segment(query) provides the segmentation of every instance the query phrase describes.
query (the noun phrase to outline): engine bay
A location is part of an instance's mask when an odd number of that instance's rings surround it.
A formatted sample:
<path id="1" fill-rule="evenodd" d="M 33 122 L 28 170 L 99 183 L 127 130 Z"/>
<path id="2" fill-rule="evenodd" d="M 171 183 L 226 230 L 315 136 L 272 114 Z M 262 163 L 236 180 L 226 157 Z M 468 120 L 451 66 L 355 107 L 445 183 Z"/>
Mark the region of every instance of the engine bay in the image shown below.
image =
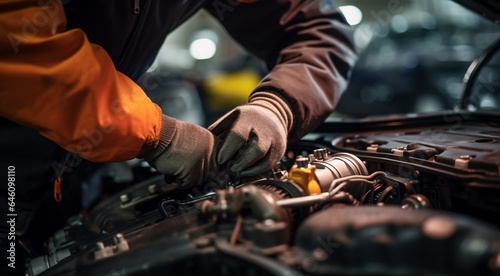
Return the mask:
<path id="1" fill-rule="evenodd" d="M 74 217 L 47 242 L 48 254 L 27 261 L 27 275 L 157 275 L 183 273 L 213 275 L 330 275 L 335 274 L 432 275 L 498 275 L 500 271 L 500 235 L 498 216 L 500 212 L 500 134 L 497 116 L 489 113 L 456 112 L 447 114 L 380 119 L 354 123 L 325 123 L 311 136 L 290 145 L 285 155 L 273 170 L 261 176 L 247 179 L 225 174 L 214 178 L 204 185 L 188 190 L 175 190 L 160 174 L 136 184 L 95 207 L 88 215 Z"/>

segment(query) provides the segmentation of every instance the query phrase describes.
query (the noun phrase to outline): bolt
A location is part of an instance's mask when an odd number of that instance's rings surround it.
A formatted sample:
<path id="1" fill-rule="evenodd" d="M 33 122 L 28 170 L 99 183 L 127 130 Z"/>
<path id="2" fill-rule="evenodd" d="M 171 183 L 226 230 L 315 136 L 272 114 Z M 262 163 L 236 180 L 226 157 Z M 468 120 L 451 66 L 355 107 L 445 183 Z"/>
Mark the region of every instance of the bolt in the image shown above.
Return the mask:
<path id="1" fill-rule="evenodd" d="M 419 179 L 421 175 L 420 171 L 416 170 L 412 173 L 412 177 L 415 179 Z"/>
<path id="2" fill-rule="evenodd" d="M 328 157 L 328 153 L 326 148 L 320 148 L 322 149 L 317 149 L 313 151 L 313 153 L 316 159 L 321 160 L 326 160 Z"/>
<path id="3" fill-rule="evenodd" d="M 125 240 L 123 234 L 121 233 L 119 233 L 115 235 L 114 240 L 116 244 L 123 242 Z"/>
<path id="4" fill-rule="evenodd" d="M 285 170 L 279 170 L 281 171 L 277 171 L 273 173 L 275 179 L 278 180 L 283 180 L 287 179 L 288 175 L 288 172 Z"/>
<path id="5" fill-rule="evenodd" d="M 127 241 L 123 235 L 122 233 L 117 233 L 113 239 L 115 244 L 116 253 L 117 252 L 123 252 L 129 250 L 128 242 Z"/>
<path id="6" fill-rule="evenodd" d="M 128 202 L 129 201 L 129 197 L 128 194 L 123 194 L 121 195 L 120 196 L 120 200 L 122 204 L 123 202 L 123 204 Z"/>
<path id="7" fill-rule="evenodd" d="M 155 194 L 157 191 L 157 186 L 154 184 L 150 185 L 148 187 L 148 192 L 151 194 Z"/>
<path id="8" fill-rule="evenodd" d="M 100 251 L 104 249 L 105 248 L 103 243 L 101 242 L 96 242 L 96 244 L 97 250 L 95 251 Z"/>
<path id="9" fill-rule="evenodd" d="M 473 158 L 469 155 L 461 155 L 459 158 L 463 160 L 467 160 Z"/>
<path id="10" fill-rule="evenodd" d="M 309 162 L 309 161 L 308 157 L 304 157 L 300 156 L 301 157 L 297 157 L 296 160 L 297 166 L 300 168 L 306 168 L 308 166 Z"/>
<path id="11" fill-rule="evenodd" d="M 326 251 L 321 248 L 317 247 L 313 252 L 313 256 L 316 260 L 321 261 L 323 261 L 327 259 L 328 255 Z"/>
<path id="12" fill-rule="evenodd" d="M 309 162 L 311 162 L 315 160 L 315 158 L 314 154 L 309 154 L 308 156 Z"/>
<path id="13" fill-rule="evenodd" d="M 270 226 L 274 224 L 275 222 L 275 221 L 271 219 L 267 219 L 263 221 L 263 224 L 267 226 Z"/>

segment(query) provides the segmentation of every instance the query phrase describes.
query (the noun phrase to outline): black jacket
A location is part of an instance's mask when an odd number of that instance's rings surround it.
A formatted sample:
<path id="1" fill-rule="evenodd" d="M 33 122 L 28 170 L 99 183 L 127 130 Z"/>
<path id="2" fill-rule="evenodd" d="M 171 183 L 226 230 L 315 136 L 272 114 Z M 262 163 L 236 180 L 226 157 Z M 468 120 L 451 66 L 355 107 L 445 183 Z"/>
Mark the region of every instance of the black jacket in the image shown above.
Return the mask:
<path id="1" fill-rule="evenodd" d="M 249 51 L 266 62 L 270 72 L 254 91 L 268 91 L 278 94 L 289 104 L 295 117 L 295 125 L 289 139 L 296 140 L 312 130 L 330 114 L 347 84 L 348 76 L 356 58 L 352 37 L 352 31 L 335 5 L 332 0 L 280 0 L 276 1 L 264 0 L 257 1 L 211 0 L 207 1 L 195 0 L 174 1 L 150 0 L 71 0 L 64 5 L 69 28 L 80 28 L 84 30 L 90 41 L 104 47 L 115 63 L 117 69 L 133 79 L 137 80 L 153 62 L 160 47 L 168 34 L 200 9 L 205 8 L 220 22 L 235 39 Z"/>

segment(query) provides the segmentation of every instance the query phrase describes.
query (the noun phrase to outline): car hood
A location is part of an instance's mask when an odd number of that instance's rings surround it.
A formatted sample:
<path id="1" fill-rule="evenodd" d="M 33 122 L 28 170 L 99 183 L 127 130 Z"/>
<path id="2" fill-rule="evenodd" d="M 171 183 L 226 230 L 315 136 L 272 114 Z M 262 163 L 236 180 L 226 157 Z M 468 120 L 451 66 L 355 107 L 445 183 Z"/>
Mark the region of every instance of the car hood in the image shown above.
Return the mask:
<path id="1" fill-rule="evenodd" d="M 470 9 L 475 11 L 485 17 L 496 22 L 496 23 L 500 23 L 500 1 L 496 0 L 454 0 L 464 6 Z"/>

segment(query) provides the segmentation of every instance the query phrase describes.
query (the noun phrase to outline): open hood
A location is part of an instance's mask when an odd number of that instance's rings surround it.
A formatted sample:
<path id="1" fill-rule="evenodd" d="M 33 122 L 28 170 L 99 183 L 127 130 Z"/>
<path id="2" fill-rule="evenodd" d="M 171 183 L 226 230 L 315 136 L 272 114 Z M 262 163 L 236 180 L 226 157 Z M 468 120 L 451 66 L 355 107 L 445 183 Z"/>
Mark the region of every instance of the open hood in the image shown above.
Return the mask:
<path id="1" fill-rule="evenodd" d="M 497 23 L 500 23 L 500 1 L 496 0 L 455 0 L 455 1 L 468 8 L 475 11 L 480 14 L 489 19 L 492 20 Z"/>

